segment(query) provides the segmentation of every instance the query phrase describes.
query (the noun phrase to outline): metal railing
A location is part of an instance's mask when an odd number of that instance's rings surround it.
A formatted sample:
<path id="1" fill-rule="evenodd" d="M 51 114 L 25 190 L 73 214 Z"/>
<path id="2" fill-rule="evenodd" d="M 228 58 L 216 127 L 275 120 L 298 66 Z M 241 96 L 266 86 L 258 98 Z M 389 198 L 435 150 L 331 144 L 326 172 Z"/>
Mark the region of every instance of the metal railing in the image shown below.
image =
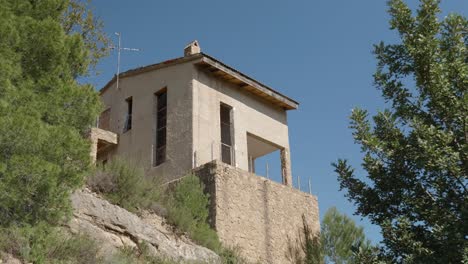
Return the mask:
<path id="1" fill-rule="evenodd" d="M 193 153 L 193 167 L 197 167 L 207 162 L 214 160 L 219 160 L 223 162 L 232 166 L 236 166 L 236 155 L 234 147 L 220 142 L 212 141 L 211 143 L 199 149 Z"/>

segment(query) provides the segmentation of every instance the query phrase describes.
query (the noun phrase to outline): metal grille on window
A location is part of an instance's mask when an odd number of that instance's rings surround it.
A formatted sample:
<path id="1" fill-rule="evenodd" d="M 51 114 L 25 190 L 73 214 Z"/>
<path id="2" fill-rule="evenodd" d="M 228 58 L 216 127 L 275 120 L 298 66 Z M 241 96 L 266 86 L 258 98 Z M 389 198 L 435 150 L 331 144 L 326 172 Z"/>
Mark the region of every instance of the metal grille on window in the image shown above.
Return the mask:
<path id="1" fill-rule="evenodd" d="M 131 130 L 132 126 L 132 106 L 133 104 L 131 96 L 130 98 L 126 99 L 127 105 L 127 114 L 125 118 L 124 128 L 124 132 Z"/>
<path id="2" fill-rule="evenodd" d="M 156 95 L 157 110 L 156 115 L 156 141 L 155 156 L 154 165 L 157 166 L 161 164 L 165 161 L 166 157 L 166 136 L 167 114 L 167 92 L 165 91 Z"/>
<path id="3" fill-rule="evenodd" d="M 233 151 L 232 144 L 233 146 L 232 133 L 232 118 L 231 116 L 232 112 L 232 108 L 226 105 L 221 104 L 220 109 L 220 113 L 221 135 L 221 161 L 230 165 L 233 165 Z"/>

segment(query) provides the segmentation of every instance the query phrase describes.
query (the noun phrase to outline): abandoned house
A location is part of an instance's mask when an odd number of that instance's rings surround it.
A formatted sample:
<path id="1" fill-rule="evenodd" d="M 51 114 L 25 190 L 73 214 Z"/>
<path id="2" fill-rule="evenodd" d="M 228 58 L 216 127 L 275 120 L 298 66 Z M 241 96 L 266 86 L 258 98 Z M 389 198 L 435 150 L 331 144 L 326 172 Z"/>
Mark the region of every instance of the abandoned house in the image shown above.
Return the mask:
<path id="1" fill-rule="evenodd" d="M 99 118 L 97 128 L 93 128 L 91 134 L 93 159 L 98 162 L 105 162 L 116 155 L 130 158 L 137 161 L 144 169 L 147 175 L 161 177 L 168 182 L 193 172 L 200 176 L 211 196 L 210 223 L 216 230 L 222 242 L 230 246 L 238 247 L 249 261 L 265 263 L 287 263 L 286 251 L 289 243 L 298 239 L 298 232 L 302 226 L 302 215 L 306 216 L 307 222 L 317 233 L 319 228 L 317 197 L 293 188 L 292 181 L 287 118 L 287 111 L 297 109 L 297 102 L 214 58 L 201 52 L 198 42 L 194 41 L 187 46 L 182 57 L 127 71 L 109 81 L 99 92 L 105 108 Z M 256 159 L 278 150 L 280 154 L 282 184 L 255 175 Z"/>

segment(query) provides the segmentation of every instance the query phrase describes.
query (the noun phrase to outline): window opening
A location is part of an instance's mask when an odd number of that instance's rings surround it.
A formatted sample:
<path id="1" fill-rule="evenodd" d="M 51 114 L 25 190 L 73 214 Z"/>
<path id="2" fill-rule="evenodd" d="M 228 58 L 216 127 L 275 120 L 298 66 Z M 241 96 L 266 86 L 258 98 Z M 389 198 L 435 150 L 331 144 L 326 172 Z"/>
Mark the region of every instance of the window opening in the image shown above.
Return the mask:
<path id="1" fill-rule="evenodd" d="M 132 97 L 128 97 L 130 98 L 126 99 L 127 107 L 127 113 L 125 118 L 124 131 L 125 132 L 131 130 L 132 126 L 132 110 L 133 102 Z"/>
<path id="2" fill-rule="evenodd" d="M 155 94 L 156 108 L 156 144 L 153 165 L 157 166 L 161 164 L 165 161 L 166 157 L 166 142 L 167 110 L 167 90 L 162 91 L 162 92 Z"/>
<path id="3" fill-rule="evenodd" d="M 233 141 L 232 134 L 233 136 L 232 115 L 232 107 L 221 103 L 220 109 L 220 113 L 221 135 L 221 158 L 222 162 L 230 165 L 234 164 Z"/>

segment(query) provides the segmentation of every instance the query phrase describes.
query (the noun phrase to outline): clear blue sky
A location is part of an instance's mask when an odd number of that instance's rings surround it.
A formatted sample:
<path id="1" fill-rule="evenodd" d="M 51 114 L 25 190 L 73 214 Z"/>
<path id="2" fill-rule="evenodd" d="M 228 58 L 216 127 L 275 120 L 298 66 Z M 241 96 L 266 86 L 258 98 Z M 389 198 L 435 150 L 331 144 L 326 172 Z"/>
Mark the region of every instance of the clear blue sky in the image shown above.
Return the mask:
<path id="1" fill-rule="evenodd" d="M 182 56 L 184 45 L 195 39 L 199 40 L 202 51 L 251 76 L 300 102 L 299 109 L 288 113 L 293 175 L 296 186 L 296 177 L 301 176 L 301 189 L 307 189 L 308 177 L 312 178 L 312 193 L 318 196 L 321 217 L 331 205 L 351 216 L 364 227 L 369 238 L 376 242 L 380 241 L 379 228 L 358 216 L 352 216 L 356 208 L 344 198 L 344 192 L 340 192 L 336 176 L 330 164 L 338 158 L 347 158 L 362 176 L 366 175 L 359 167 L 362 156 L 358 145 L 354 145 L 348 125 L 348 117 L 352 108 L 359 106 L 373 112 L 386 107 L 378 92 L 371 84 L 376 62 L 371 52 L 373 44 L 383 40 L 387 42 L 397 42 L 397 34 L 389 30 L 386 0 L 304 0 L 300 1 L 260 0 L 256 1 L 248 0 L 227 1 L 217 0 L 183 1 L 122 0 L 104 1 L 93 0 L 96 14 L 104 20 L 106 33 L 112 34 L 117 31 L 122 32 L 122 46 L 143 49 L 137 53 L 131 52 L 123 53 L 121 71 Z M 112 53 L 98 67 L 102 75 L 86 79 L 99 89 L 116 73 L 116 54 Z M 456 12 L 468 16 L 468 0 L 445 0 L 442 4 L 444 15 L 449 12 Z M 273 163 L 271 177 L 278 179 L 277 169 Z M 408 0 L 411 6 L 415 7 L 418 1 Z"/>

